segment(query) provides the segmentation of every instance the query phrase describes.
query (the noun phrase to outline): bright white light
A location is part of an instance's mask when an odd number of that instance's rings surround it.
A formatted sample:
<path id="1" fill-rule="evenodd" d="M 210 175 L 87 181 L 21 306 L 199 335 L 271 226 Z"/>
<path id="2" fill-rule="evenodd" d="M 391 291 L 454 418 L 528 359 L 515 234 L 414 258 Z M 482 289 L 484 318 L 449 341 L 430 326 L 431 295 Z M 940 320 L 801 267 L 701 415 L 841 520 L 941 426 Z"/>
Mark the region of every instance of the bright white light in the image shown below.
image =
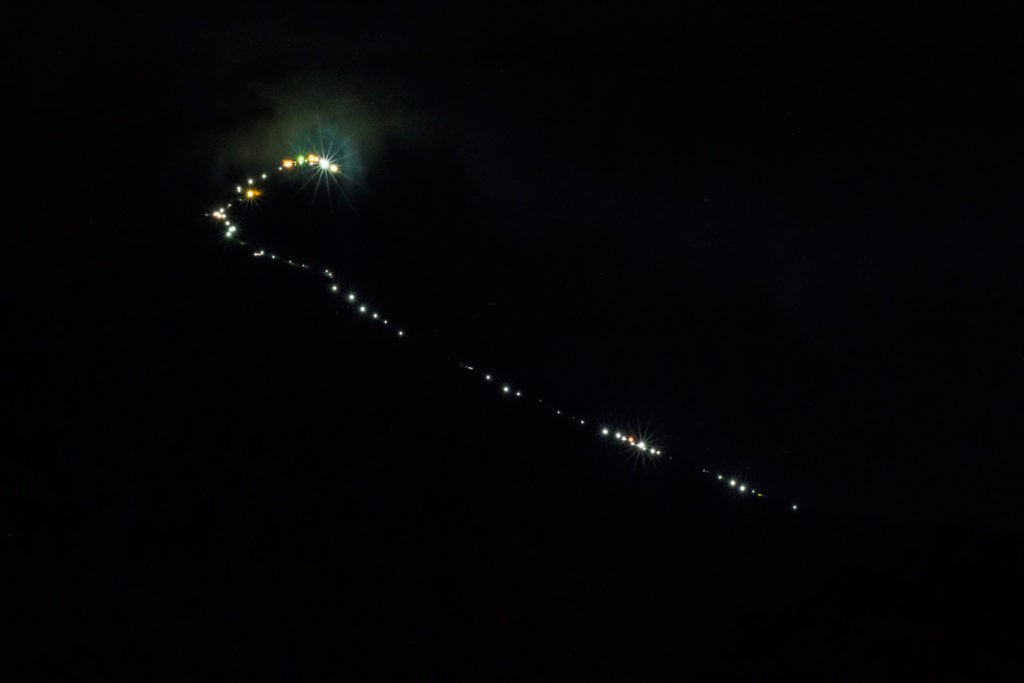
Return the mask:
<path id="1" fill-rule="evenodd" d="M 354 302 L 356 299 L 356 295 L 353 293 L 349 293 L 347 297 L 350 302 Z"/>
<path id="2" fill-rule="evenodd" d="M 398 336 L 404 336 L 404 332 L 400 330 L 398 332 Z"/>
<path id="3" fill-rule="evenodd" d="M 606 436 L 609 434 L 609 429 L 607 428 L 602 428 L 601 433 Z"/>
<path id="4" fill-rule="evenodd" d="M 486 374 L 484 377 L 486 381 L 490 381 L 492 380 L 492 376 L 490 374 Z"/>
<path id="5" fill-rule="evenodd" d="M 582 425 L 586 423 L 585 422 L 582 418 L 580 421 L 581 426 Z"/>
<path id="6" fill-rule="evenodd" d="M 515 394 L 516 397 L 521 397 L 521 393 L 520 391 L 516 391 Z"/>
<path id="7" fill-rule="evenodd" d="M 264 173 L 260 175 L 262 179 L 266 179 L 268 174 Z"/>
<path id="8" fill-rule="evenodd" d="M 646 448 L 646 446 L 645 442 L 642 441 L 637 444 L 638 445 L 636 446 L 642 450 Z"/>
<path id="9" fill-rule="evenodd" d="M 731 487 L 735 487 L 736 486 L 736 482 L 735 480 L 731 480 L 730 479 L 729 484 Z"/>
<path id="10" fill-rule="evenodd" d="M 252 178 L 248 178 L 250 179 L 247 179 L 247 184 L 252 185 L 254 181 Z"/>
<path id="11" fill-rule="evenodd" d="M 335 285 L 331 285 L 331 290 L 332 292 L 336 292 L 340 290 L 339 289 L 338 285 L 334 284 Z"/>
<path id="12" fill-rule="evenodd" d="M 722 480 L 723 478 L 724 477 L 720 474 L 716 476 L 718 480 Z"/>
<path id="13" fill-rule="evenodd" d="M 330 161 L 326 159 L 320 159 L 319 163 L 319 167 L 324 170 L 330 170 L 332 165 Z"/>
<path id="14" fill-rule="evenodd" d="M 378 314 L 377 313 L 373 313 L 372 317 L 374 318 L 372 319 L 376 319 L 378 318 Z"/>
<path id="15" fill-rule="evenodd" d="M 792 510 L 796 511 L 798 508 L 799 507 L 795 504 L 792 505 Z"/>
<path id="16" fill-rule="evenodd" d="M 366 313 L 367 309 L 368 308 L 364 305 L 363 305 L 359 307 L 359 312 L 362 313 Z"/>
<path id="17" fill-rule="evenodd" d="M 508 385 L 504 385 L 502 388 L 502 390 L 505 394 L 506 393 L 510 392 L 510 388 Z"/>
<path id="18" fill-rule="evenodd" d="M 614 435 L 616 439 L 621 439 L 622 435 L 621 432 L 615 432 L 615 435 Z"/>
<path id="19" fill-rule="evenodd" d="M 242 193 L 242 187 L 240 186 L 236 186 L 236 191 L 240 193 L 241 191 Z"/>
<path id="20" fill-rule="evenodd" d="M 740 492 L 744 492 L 746 489 L 745 485 L 741 485 L 738 487 Z"/>

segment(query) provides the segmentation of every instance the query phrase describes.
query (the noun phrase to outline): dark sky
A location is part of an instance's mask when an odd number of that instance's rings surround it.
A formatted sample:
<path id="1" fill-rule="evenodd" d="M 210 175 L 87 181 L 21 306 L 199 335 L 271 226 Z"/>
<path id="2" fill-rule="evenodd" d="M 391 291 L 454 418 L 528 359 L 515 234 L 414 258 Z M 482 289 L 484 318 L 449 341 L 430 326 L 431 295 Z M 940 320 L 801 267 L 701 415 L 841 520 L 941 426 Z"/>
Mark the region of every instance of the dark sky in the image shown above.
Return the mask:
<path id="1" fill-rule="evenodd" d="M 95 14 L 89 11 L 15 20 L 14 162 L 25 170 L 15 233 L 6 339 L 15 363 L 7 538 L 27 641 L 25 679 L 128 668 L 175 677 L 241 674 L 293 678 L 534 680 L 553 677 L 634 679 L 789 671 L 825 679 L 946 670 L 950 653 L 974 680 L 1006 672 L 1022 631 L 1009 580 L 1022 569 L 1019 426 L 1021 239 L 1010 194 L 1021 125 L 1011 105 L 1021 88 L 1011 25 L 997 16 L 911 11 L 874 16 L 790 7 L 752 14 L 699 6 L 654 12 L 633 5 L 410 9 L 376 5 Z M 354 175 L 331 208 L 295 197 L 254 218 L 266 238 L 330 268 L 407 326 L 417 342 L 404 345 L 343 313 L 315 277 L 260 265 L 222 240 L 202 216 L 241 178 L 318 138 L 346 142 Z M 498 400 L 451 361 L 489 368 L 535 394 L 600 422 L 650 430 L 673 460 L 644 465 L 542 411 Z M 696 473 L 703 466 L 752 480 L 771 495 L 742 501 Z"/>

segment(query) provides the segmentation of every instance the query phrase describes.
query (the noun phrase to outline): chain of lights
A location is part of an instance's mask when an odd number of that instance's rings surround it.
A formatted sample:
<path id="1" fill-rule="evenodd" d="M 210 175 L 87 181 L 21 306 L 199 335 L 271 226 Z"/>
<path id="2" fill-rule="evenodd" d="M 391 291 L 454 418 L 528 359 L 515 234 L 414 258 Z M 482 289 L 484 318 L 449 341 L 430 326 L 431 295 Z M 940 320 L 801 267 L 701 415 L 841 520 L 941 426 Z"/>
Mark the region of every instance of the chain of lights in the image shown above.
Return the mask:
<path id="1" fill-rule="evenodd" d="M 339 296 L 357 316 L 392 329 L 397 337 L 404 338 L 408 336 L 404 329 L 391 325 L 390 319 L 381 312 L 372 308 L 351 289 L 344 290 L 331 269 L 314 266 L 282 256 L 251 244 L 241 237 L 239 221 L 231 215 L 235 207 L 256 204 L 264 195 L 264 187 L 273 180 L 271 175 L 260 173 L 235 186 L 232 198 L 206 215 L 224 229 L 223 236 L 226 241 L 252 249 L 252 258 L 270 261 L 293 268 L 316 273 L 326 279 L 330 294 Z M 325 154 L 307 153 L 283 160 L 278 167 L 278 175 L 312 174 L 329 177 L 340 177 L 342 170 L 340 164 Z M 629 431 L 606 426 L 598 426 L 596 432 L 600 438 L 627 448 L 635 456 L 646 461 L 659 460 L 664 454 L 664 450 L 650 441 Z M 524 392 L 514 385 L 472 365 L 459 362 L 459 367 L 476 375 L 482 382 L 497 387 L 497 395 L 510 399 L 524 399 Z M 748 483 L 716 472 L 715 477 L 734 494 L 762 498 L 766 495 Z M 575 425 L 586 427 L 589 423 L 585 418 L 555 409 L 550 412 L 557 418 L 564 419 Z M 700 469 L 703 474 L 712 474 L 708 469 Z M 791 510 L 798 511 L 798 506 L 792 503 Z M 536 403 L 544 404 L 543 399 L 537 398 Z"/>

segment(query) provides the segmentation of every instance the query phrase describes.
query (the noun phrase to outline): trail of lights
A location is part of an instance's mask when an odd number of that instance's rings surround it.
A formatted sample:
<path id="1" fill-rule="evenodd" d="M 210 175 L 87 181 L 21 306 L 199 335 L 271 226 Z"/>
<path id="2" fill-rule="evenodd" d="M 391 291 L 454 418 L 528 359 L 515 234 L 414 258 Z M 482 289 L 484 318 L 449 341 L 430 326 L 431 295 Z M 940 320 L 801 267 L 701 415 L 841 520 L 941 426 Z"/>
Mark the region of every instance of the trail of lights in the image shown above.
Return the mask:
<path id="1" fill-rule="evenodd" d="M 240 237 L 238 220 L 232 217 L 232 208 L 241 205 L 257 205 L 264 195 L 265 182 L 271 179 L 267 173 L 262 173 L 257 177 L 248 177 L 243 184 L 235 184 L 233 198 L 205 215 L 224 228 L 223 236 L 226 241 L 251 249 L 253 258 L 272 262 L 293 268 L 316 273 L 327 281 L 327 288 L 331 295 L 338 296 L 357 317 L 393 329 L 396 337 L 405 339 L 407 334 L 405 329 L 393 326 L 383 312 L 373 308 L 358 295 L 354 288 L 344 288 L 331 269 L 311 266 L 252 244 Z M 650 442 L 649 437 L 638 436 L 630 431 L 602 425 L 596 428 L 596 433 L 602 440 L 619 445 L 645 461 L 657 461 L 665 454 L 663 448 Z M 309 173 L 329 177 L 341 174 L 341 165 L 325 154 L 309 153 L 282 160 L 278 168 L 278 176 L 292 176 L 298 173 Z M 459 367 L 475 375 L 485 384 L 497 386 L 497 394 L 509 400 L 525 398 L 523 390 L 510 381 L 498 379 L 493 373 L 479 370 L 473 365 L 459 362 Z M 744 481 L 716 472 L 715 479 L 736 495 L 764 499 L 765 494 Z M 546 410 L 553 416 L 585 428 L 589 423 L 584 417 L 566 413 L 560 408 Z M 794 513 L 800 508 L 794 502 L 790 508 Z M 712 474 L 708 469 L 700 469 L 703 474 Z M 543 399 L 537 398 L 536 403 L 544 405 Z"/>

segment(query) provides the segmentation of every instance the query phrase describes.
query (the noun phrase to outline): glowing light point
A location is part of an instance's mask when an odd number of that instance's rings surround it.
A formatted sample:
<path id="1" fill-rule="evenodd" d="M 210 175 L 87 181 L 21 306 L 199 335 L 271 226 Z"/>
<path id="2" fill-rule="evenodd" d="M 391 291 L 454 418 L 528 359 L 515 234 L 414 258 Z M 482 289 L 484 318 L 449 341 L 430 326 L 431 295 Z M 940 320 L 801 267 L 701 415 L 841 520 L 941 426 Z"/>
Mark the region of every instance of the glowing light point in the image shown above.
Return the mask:
<path id="1" fill-rule="evenodd" d="M 484 377 L 485 381 L 490 381 L 492 380 L 492 376 L 490 374 L 486 374 Z"/>
<path id="2" fill-rule="evenodd" d="M 331 285 L 331 291 L 334 292 L 338 292 L 339 290 L 339 289 L 338 285 L 334 284 L 335 285 Z"/>
<path id="3" fill-rule="evenodd" d="M 347 298 L 350 302 L 354 302 L 356 299 L 356 295 L 353 293 L 349 293 L 347 297 Z"/>
<path id="4" fill-rule="evenodd" d="M 308 154 L 305 159 L 310 165 L 315 165 L 319 164 L 320 160 L 319 156 L 315 154 Z"/>
<path id="5" fill-rule="evenodd" d="M 643 450 L 647 447 L 646 446 L 645 442 L 642 441 L 637 444 L 637 447 Z"/>
<path id="6" fill-rule="evenodd" d="M 580 423 L 581 425 L 585 424 L 585 420 L 581 419 L 580 418 Z"/>
<path id="7" fill-rule="evenodd" d="M 745 485 L 740 485 L 738 488 L 740 492 L 745 492 L 746 488 Z"/>
<path id="8" fill-rule="evenodd" d="M 294 167 L 295 163 L 293 160 L 289 159 L 285 159 L 282 163 L 282 167 L 286 169 L 290 169 Z"/>
<path id="9" fill-rule="evenodd" d="M 792 510 L 794 511 L 798 510 L 798 506 L 795 504 L 792 505 Z"/>
<path id="10" fill-rule="evenodd" d="M 266 179 L 268 174 L 264 173 L 260 175 L 262 179 Z"/>
<path id="11" fill-rule="evenodd" d="M 404 332 L 400 330 L 398 332 L 398 336 L 402 337 L 403 335 L 404 337 Z"/>
<path id="12" fill-rule="evenodd" d="M 605 436 L 609 435 L 609 429 L 605 428 L 603 428 L 602 427 L 601 434 Z"/>
<path id="13" fill-rule="evenodd" d="M 731 487 L 735 487 L 736 486 L 736 482 L 735 480 L 731 480 L 730 479 L 729 484 Z"/>
<path id="14" fill-rule="evenodd" d="M 521 393 L 520 391 L 516 391 L 515 394 L 516 397 L 521 397 Z"/>
<path id="15" fill-rule="evenodd" d="M 236 191 L 239 193 L 243 192 L 242 191 L 242 187 L 240 186 L 236 186 Z"/>
<path id="16" fill-rule="evenodd" d="M 338 173 L 340 169 L 339 170 L 339 165 L 331 163 L 329 167 L 330 172 L 334 173 Z"/>
<path id="17" fill-rule="evenodd" d="M 724 477 L 720 474 L 718 474 L 717 477 L 718 480 L 722 480 L 723 478 Z"/>
<path id="18" fill-rule="evenodd" d="M 376 312 L 372 314 L 373 319 L 378 319 L 378 315 Z"/>
<path id="19" fill-rule="evenodd" d="M 615 435 L 614 435 L 616 439 L 620 439 L 621 441 L 622 436 L 621 432 L 615 432 Z"/>
<path id="20" fill-rule="evenodd" d="M 319 167 L 324 170 L 331 170 L 333 164 L 329 160 L 325 159 L 319 159 Z"/>
<path id="21" fill-rule="evenodd" d="M 510 388 L 508 385 L 504 385 L 501 390 L 505 393 L 509 393 L 510 392 Z"/>
<path id="22" fill-rule="evenodd" d="M 359 312 L 365 314 L 367 311 L 367 307 L 364 305 L 363 305 L 359 307 Z"/>

